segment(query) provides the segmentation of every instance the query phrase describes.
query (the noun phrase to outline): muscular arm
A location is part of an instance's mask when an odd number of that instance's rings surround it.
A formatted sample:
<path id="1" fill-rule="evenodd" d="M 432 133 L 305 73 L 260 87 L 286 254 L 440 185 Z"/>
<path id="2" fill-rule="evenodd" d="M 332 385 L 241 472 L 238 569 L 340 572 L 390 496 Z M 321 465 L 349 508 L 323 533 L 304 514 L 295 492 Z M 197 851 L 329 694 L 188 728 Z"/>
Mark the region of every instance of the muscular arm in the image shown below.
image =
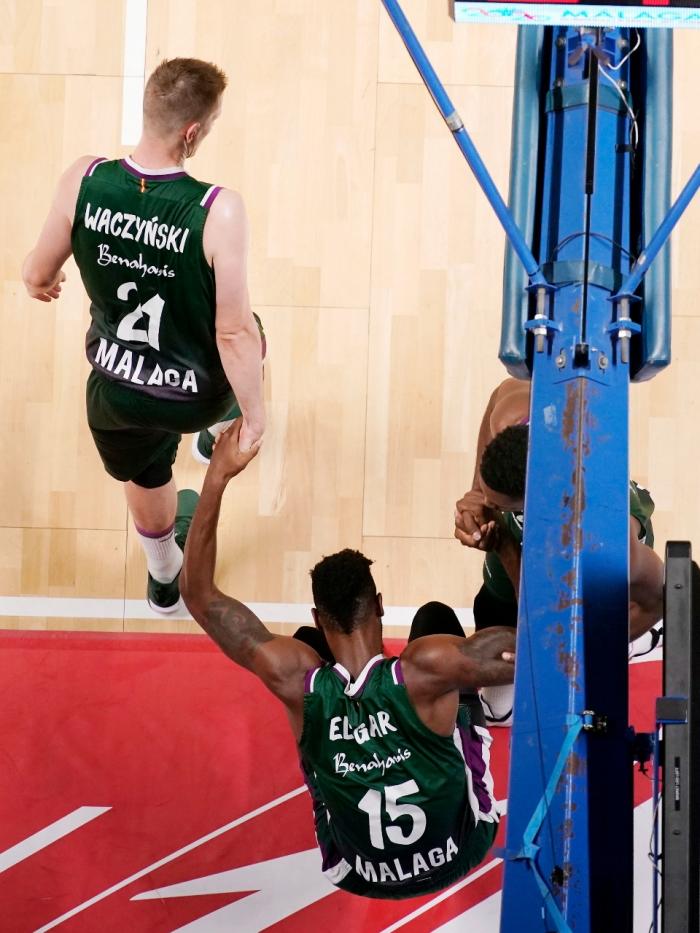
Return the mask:
<path id="1" fill-rule="evenodd" d="M 663 564 L 659 556 L 638 538 L 640 526 L 636 518 L 630 517 L 630 592 L 629 637 L 630 641 L 634 640 L 652 627 L 663 616 L 663 594 L 664 572 Z"/>
<path id="2" fill-rule="evenodd" d="M 84 156 L 72 164 L 64 173 L 59 181 L 51 206 L 35 246 L 25 259 L 22 268 L 22 275 L 25 286 L 30 296 L 47 303 L 59 297 L 61 289 L 61 282 L 66 280 L 61 268 L 71 253 L 71 233 L 77 198 L 83 176 L 89 164 L 94 160 L 94 156 Z"/>
<path id="3" fill-rule="evenodd" d="M 250 305 L 247 281 L 248 223 L 244 205 L 239 194 L 223 189 L 214 202 L 205 225 L 204 234 L 204 249 L 213 266 L 216 280 L 216 339 L 222 364 L 242 412 L 244 420 L 241 443 L 245 450 L 262 437 L 265 427 L 265 414 L 263 396 L 261 336 Z"/>
<path id="4" fill-rule="evenodd" d="M 401 655 L 401 663 L 408 694 L 419 717 L 431 730 L 447 736 L 453 730 L 457 708 L 459 690 L 475 690 L 479 687 L 513 683 L 514 673 L 515 632 L 511 627 L 495 626 L 482 631 L 466 639 L 449 635 L 424 636 L 410 643 Z"/>
<path id="5" fill-rule="evenodd" d="M 217 546 L 216 537 L 222 495 L 231 476 L 226 473 L 226 463 L 235 457 L 238 473 L 254 455 L 255 451 L 241 454 L 238 448 L 239 420 L 220 438 L 205 479 L 200 500 L 188 534 L 180 583 L 181 595 L 194 618 L 229 658 L 258 676 L 265 684 L 286 706 L 297 740 L 301 733 L 305 671 L 321 663 L 319 657 L 309 646 L 292 638 L 273 635 L 247 606 L 221 592 L 214 583 Z"/>

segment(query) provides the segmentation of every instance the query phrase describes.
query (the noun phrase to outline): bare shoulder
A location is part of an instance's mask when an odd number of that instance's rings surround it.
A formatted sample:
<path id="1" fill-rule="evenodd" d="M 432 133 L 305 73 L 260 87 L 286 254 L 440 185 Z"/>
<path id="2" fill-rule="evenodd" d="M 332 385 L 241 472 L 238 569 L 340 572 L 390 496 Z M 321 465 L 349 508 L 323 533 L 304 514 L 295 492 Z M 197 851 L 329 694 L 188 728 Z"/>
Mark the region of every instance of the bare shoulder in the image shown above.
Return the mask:
<path id="1" fill-rule="evenodd" d="M 242 196 L 239 192 L 230 189 L 222 188 L 213 202 L 209 211 L 208 219 L 217 224 L 225 225 L 228 224 L 239 224 L 246 222 L 246 214 L 245 205 Z"/>
<path id="2" fill-rule="evenodd" d="M 239 192 L 223 188 L 218 194 L 209 210 L 204 229 L 204 246 L 205 254 L 210 262 L 215 258 L 219 259 L 221 254 L 229 257 L 233 254 L 244 255 L 247 248 L 248 223 L 244 201 Z"/>
<path id="3" fill-rule="evenodd" d="M 56 206 L 64 213 L 72 223 L 79 190 L 83 179 L 89 167 L 99 157 L 92 155 L 82 155 L 65 169 L 58 183 L 56 194 Z"/>
<path id="4" fill-rule="evenodd" d="M 495 402 L 490 420 L 492 437 L 507 427 L 521 422 L 529 415 L 530 389 L 530 382 L 525 380 L 519 380 L 512 378 L 508 378 L 501 383 L 496 391 L 494 400 Z"/>
<path id="5" fill-rule="evenodd" d="M 400 656 L 402 670 L 408 686 L 409 681 L 414 688 L 423 688 L 430 691 L 436 687 L 436 679 L 442 682 L 445 677 L 446 669 L 450 664 L 450 658 L 463 647 L 464 639 L 454 635 L 428 635 L 414 640 L 408 644 Z"/>
<path id="6" fill-rule="evenodd" d="M 90 166 L 100 157 L 93 155 L 83 155 L 78 158 L 67 167 L 61 177 L 61 184 L 73 184 L 79 187 L 82 180 Z"/>

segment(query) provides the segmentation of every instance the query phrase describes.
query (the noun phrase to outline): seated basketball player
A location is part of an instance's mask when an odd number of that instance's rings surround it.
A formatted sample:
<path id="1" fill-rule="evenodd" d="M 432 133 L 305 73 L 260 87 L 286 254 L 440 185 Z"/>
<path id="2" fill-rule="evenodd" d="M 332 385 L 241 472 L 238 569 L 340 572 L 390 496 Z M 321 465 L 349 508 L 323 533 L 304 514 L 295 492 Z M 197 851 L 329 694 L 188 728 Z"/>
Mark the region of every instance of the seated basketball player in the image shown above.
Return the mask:
<path id="1" fill-rule="evenodd" d="M 454 612 L 442 603 L 430 603 L 416 613 L 409 643 L 398 659 L 382 656 L 382 603 L 370 571 L 371 561 L 357 551 L 346 550 L 323 559 L 311 572 L 317 644 L 325 659 L 310 645 L 309 631 L 301 630 L 298 637 L 273 636 L 249 608 L 221 592 L 214 583 L 217 526 L 222 495 L 230 479 L 241 471 L 256 453 L 239 449 L 239 422 L 218 438 L 188 537 L 181 585 L 183 596 L 194 618 L 231 659 L 254 673 L 285 706 L 311 796 L 324 875 L 341 889 L 370 897 L 397 898 L 418 896 L 450 885 L 483 859 L 493 840 L 498 823 L 489 768 L 490 734 L 469 716 L 469 706 L 460 704 L 460 692 L 512 681 L 514 636 L 510 628 L 494 627 L 466 639 Z"/>
<path id="2" fill-rule="evenodd" d="M 483 417 L 478 437 L 476 467 L 472 487 L 455 505 L 455 536 L 463 545 L 486 551 L 483 574 L 484 582 L 474 601 L 474 618 L 477 631 L 487 630 L 490 625 L 517 626 L 517 595 L 519 586 L 529 417 L 530 383 L 508 378 L 493 393 Z M 661 627 L 652 628 L 661 619 L 663 606 L 663 563 L 653 549 L 653 532 L 651 521 L 654 505 L 648 491 L 630 481 L 630 641 L 637 640 L 632 650 L 635 655 L 642 654 L 656 646 L 661 637 Z M 482 690 L 487 722 L 493 724 L 510 724 L 512 709 L 512 687 Z M 503 547 L 503 539 L 509 539 L 518 546 L 508 549 Z"/>
<path id="3" fill-rule="evenodd" d="M 91 322 L 85 342 L 92 371 L 87 384 L 87 420 L 106 471 L 124 485 L 128 505 L 148 562 L 147 598 L 152 609 L 165 613 L 176 610 L 180 602 L 178 583 L 183 544 L 197 495 L 188 489 L 178 498 L 171 471 L 182 432 L 190 433 L 244 414 L 241 442 L 244 449 L 260 442 L 265 425 L 262 385 L 261 332 L 250 306 L 246 281 L 247 221 L 241 195 L 194 179 L 184 171 L 184 161 L 195 153 L 219 116 L 227 77 L 215 65 L 194 59 L 163 60 L 150 77 L 144 92 L 143 134 L 131 157 L 110 161 L 92 156 L 81 157 L 63 174 L 38 242 L 23 264 L 23 278 L 30 296 L 42 301 L 58 299 L 65 276 L 62 268 L 72 251 L 90 300 Z"/>

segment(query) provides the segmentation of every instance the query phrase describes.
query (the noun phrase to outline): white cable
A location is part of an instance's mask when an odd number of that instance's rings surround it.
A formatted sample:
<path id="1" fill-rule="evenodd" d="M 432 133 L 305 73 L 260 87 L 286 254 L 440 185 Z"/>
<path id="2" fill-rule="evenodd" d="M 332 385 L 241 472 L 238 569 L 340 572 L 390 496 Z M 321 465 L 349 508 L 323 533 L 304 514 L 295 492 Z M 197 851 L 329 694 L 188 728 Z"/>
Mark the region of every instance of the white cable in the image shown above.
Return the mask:
<path id="1" fill-rule="evenodd" d="M 626 56 L 622 58 L 620 62 L 616 65 L 609 65 L 610 71 L 615 71 L 619 70 L 622 66 L 631 56 L 639 47 L 641 43 L 641 36 L 639 30 L 635 30 L 637 37 L 637 41 L 635 46 L 628 52 Z"/>
<path id="2" fill-rule="evenodd" d="M 630 142 L 635 150 L 638 144 L 638 130 L 636 117 L 629 104 L 625 95 L 618 82 L 610 75 L 606 71 L 599 62 L 599 71 L 616 90 L 623 102 L 632 121 L 630 132 Z"/>

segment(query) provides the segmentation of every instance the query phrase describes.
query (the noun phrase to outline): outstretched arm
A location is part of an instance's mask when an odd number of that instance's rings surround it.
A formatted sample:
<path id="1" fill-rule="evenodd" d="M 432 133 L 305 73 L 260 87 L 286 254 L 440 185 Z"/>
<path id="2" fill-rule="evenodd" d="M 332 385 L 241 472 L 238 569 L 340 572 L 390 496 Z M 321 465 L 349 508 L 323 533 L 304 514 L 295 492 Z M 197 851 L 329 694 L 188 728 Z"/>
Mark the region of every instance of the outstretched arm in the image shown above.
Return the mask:
<path id="1" fill-rule="evenodd" d="M 242 471 L 259 449 L 240 452 L 238 441 L 242 421 L 238 419 L 218 440 L 203 486 L 202 493 L 187 538 L 183 568 L 180 580 L 181 593 L 191 614 L 228 657 L 257 675 L 287 707 L 295 734 L 300 735 L 303 698 L 303 678 L 305 671 L 319 663 L 319 656 L 308 646 L 292 638 L 273 635 L 247 606 L 221 592 L 214 583 L 217 547 L 216 536 L 222 495 L 230 479 Z"/>
<path id="2" fill-rule="evenodd" d="M 245 451 L 262 438 L 265 427 L 265 414 L 263 396 L 261 336 L 251 308 L 247 283 L 248 222 L 242 198 L 235 192 L 223 189 L 214 202 L 205 225 L 204 236 L 205 252 L 212 262 L 216 279 L 216 339 L 222 365 L 242 412 L 244 420 L 241 436 L 241 447 Z"/>

